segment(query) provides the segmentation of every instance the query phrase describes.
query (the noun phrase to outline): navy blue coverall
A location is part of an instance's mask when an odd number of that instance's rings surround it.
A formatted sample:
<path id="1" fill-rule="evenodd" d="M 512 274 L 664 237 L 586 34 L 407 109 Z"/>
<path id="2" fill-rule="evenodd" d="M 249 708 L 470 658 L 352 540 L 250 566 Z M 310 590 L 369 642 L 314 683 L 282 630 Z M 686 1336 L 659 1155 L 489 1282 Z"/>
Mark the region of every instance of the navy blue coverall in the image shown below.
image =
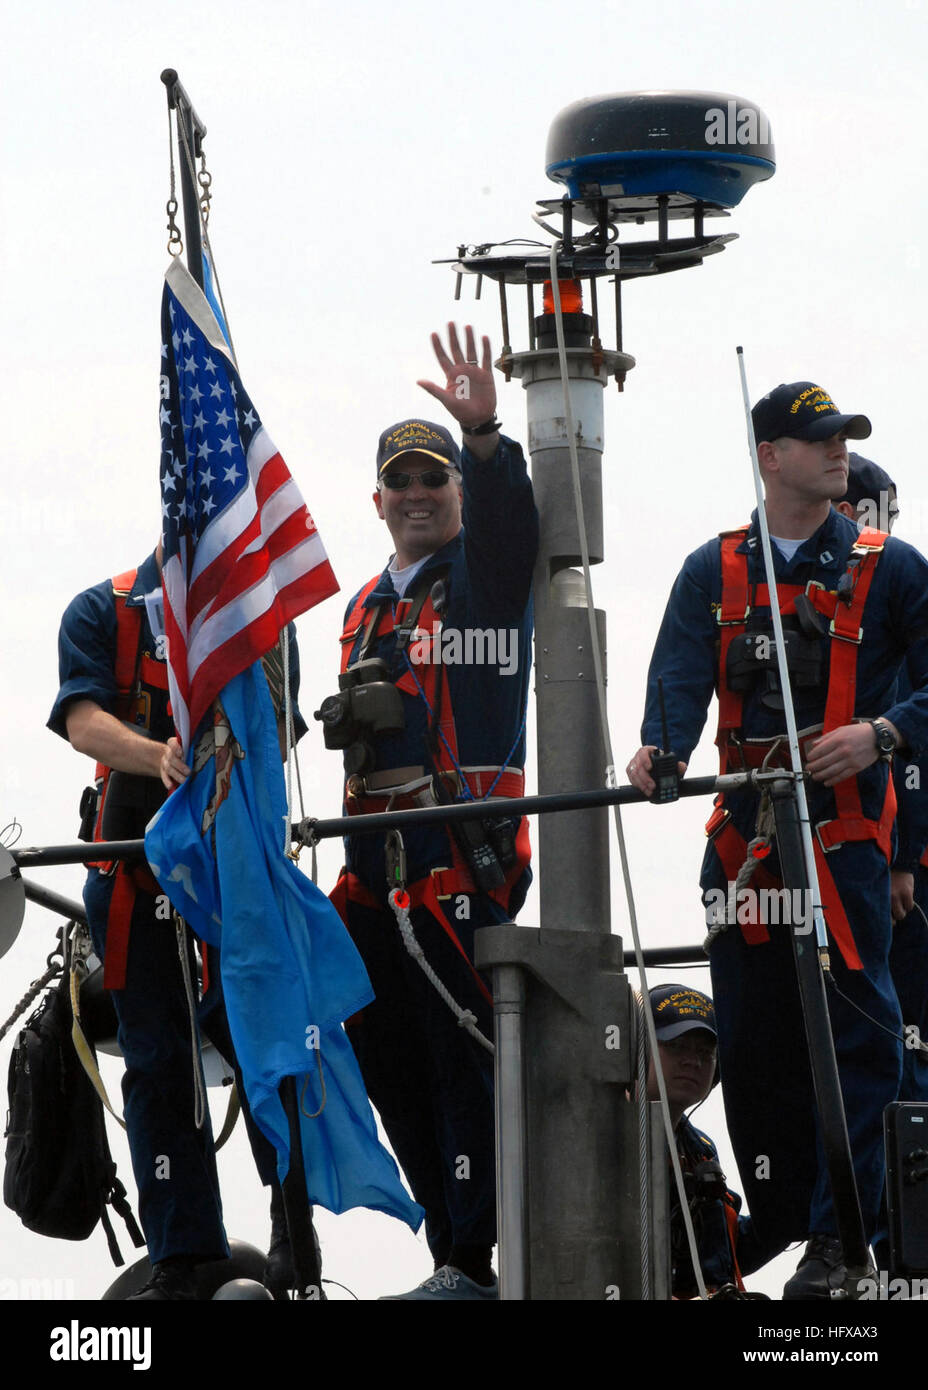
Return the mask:
<path id="1" fill-rule="evenodd" d="M 928 1045 L 928 923 L 925 919 L 928 914 L 928 756 L 918 759 L 901 753 L 894 761 L 894 778 L 898 807 L 898 843 L 892 869 L 913 874 L 916 907 L 905 919 L 894 924 L 890 966 L 906 1029 L 918 1029 L 917 1034 L 907 1033 L 909 1043 L 917 1039 Z M 903 1075 L 898 1099 L 902 1101 L 928 1101 L 928 1054 L 908 1044 L 903 1050 Z M 912 691 L 907 668 L 900 679 L 897 698 L 904 698 Z"/>
<path id="2" fill-rule="evenodd" d="M 726 1187 L 725 1195 L 691 1202 L 691 1211 L 701 1269 L 708 1291 L 717 1290 L 725 1284 L 738 1284 L 737 1274 L 750 1274 L 768 1261 L 777 1251 L 760 1249 L 751 1217 L 738 1214 L 742 1205 L 740 1196 Z M 671 1211 L 672 1295 L 677 1298 L 696 1297 L 698 1290 L 692 1267 L 676 1186 L 671 1178 Z M 709 1162 L 718 1164 L 718 1152 L 712 1140 L 685 1116 L 678 1123 L 675 1133 L 684 1179 L 698 1175 L 700 1165 Z"/>
<path id="3" fill-rule="evenodd" d="M 404 947 L 388 898 L 383 835 L 346 838 L 347 871 L 362 882 L 368 902 L 347 900 L 347 925 L 366 965 L 376 998 L 348 1028 L 369 1093 L 415 1196 L 426 1211 L 426 1235 L 437 1267 L 447 1262 L 452 1245 L 493 1246 L 496 1238 L 493 1080 L 493 1058 L 460 1028 L 454 1015 Z M 538 517 L 521 447 L 503 437 L 494 458 L 484 462 L 462 449 L 463 531 L 425 561 L 421 574 L 445 577 L 447 600 L 441 615 L 443 631 L 475 629 L 514 632 L 517 660 L 510 675 L 497 662 L 445 663 L 461 767 L 524 767 L 524 720 L 531 656 L 532 617 L 531 582 L 538 541 Z M 435 972 L 463 1008 L 472 1010 L 484 1035 L 493 1040 L 493 1017 L 485 982 L 473 970 L 473 933 L 478 927 L 513 917 L 524 899 L 531 876 L 527 868 L 512 886 L 506 909 L 483 893 L 455 894 L 441 904 L 447 930 L 422 906 L 411 911 L 415 934 Z M 402 692 L 405 725 L 402 733 L 377 737 L 375 772 L 421 766 L 429 771 L 430 714 L 423 694 Z M 431 869 L 453 864 L 447 831 L 419 826 L 404 830 L 408 884 L 427 878 Z M 385 659 L 395 682 L 411 668 L 391 631 L 372 644 L 365 655 Z M 366 601 L 366 611 L 398 600 L 386 568 Z M 350 656 L 355 661 L 362 639 L 359 634 Z"/>
<path id="4" fill-rule="evenodd" d="M 208 1109 L 201 1129 L 195 1128 L 190 1024 L 173 921 L 159 911 L 155 895 L 138 890 L 131 913 L 125 987 L 111 992 L 118 1022 L 117 1039 L 125 1061 L 123 1089 L 125 1119 L 139 1201 L 139 1214 L 152 1264 L 177 1254 L 205 1260 L 228 1256 Z M 107 712 L 114 712 L 118 694 L 115 678 L 117 620 L 111 579 L 79 594 L 64 613 L 59 635 L 59 691 L 47 726 L 67 740 L 67 706 L 78 700 L 92 700 Z M 222 1001 L 218 952 L 209 951 L 210 988 L 199 1004 L 198 1021 L 237 1072 Z M 91 867 L 83 891 L 95 953 L 103 960 L 115 877 Z M 162 585 L 154 554 L 141 565 L 126 605 L 142 608 L 141 649 L 155 660 L 161 659 L 145 610 L 144 597 Z M 264 1184 L 276 1178 L 276 1154 L 250 1117 L 239 1076 L 239 1093 L 255 1159 Z M 154 738 L 164 742 L 175 733 L 165 692 L 149 687 L 150 715 L 148 726 Z M 291 680 L 297 736 L 307 727 L 295 709 L 299 678 L 295 642 L 291 640 Z"/>
<path id="5" fill-rule="evenodd" d="M 770 927 L 770 940 L 751 946 L 734 924 L 715 939 L 710 955 L 726 1116 L 745 1194 L 763 1246 L 784 1245 L 817 1232 L 837 1234 L 819 1135 L 788 928 Z M 858 648 L 855 717 L 885 717 L 898 728 L 914 757 L 928 748 L 928 562 L 905 542 L 889 539 L 878 562 L 862 618 L 863 640 Z M 671 747 L 687 762 L 700 736 L 717 679 L 719 632 L 716 617 L 721 595 L 720 541 L 715 538 L 688 557 L 672 591 L 651 662 L 642 743 L 662 744 L 656 679 L 663 677 Z M 865 1228 L 871 1237 L 877 1227 L 884 1172 L 881 1129 L 882 1108 L 897 1096 L 901 1072 L 901 1046 L 832 991 L 829 1004 Z M 827 857 L 864 969 L 849 969 L 833 942 L 830 962 L 839 989 L 885 1026 L 899 1034 L 902 1024 L 888 964 L 892 936 L 888 862 L 874 841 L 839 845 Z M 799 585 L 815 579 L 834 592 L 858 535 L 857 525 L 833 510 L 816 533 L 801 544 L 789 563 L 774 545 L 776 580 Z M 798 729 L 822 726 L 829 671 L 829 638 L 821 637 L 822 682 L 814 688 L 793 688 Z M 757 688 L 743 695 L 742 735 L 763 738 L 785 733 L 784 715 L 762 705 Z M 877 761 L 857 776 L 864 817 L 879 820 L 889 773 L 886 762 Z M 725 795 L 733 823 L 747 841 L 754 835 L 758 798 L 748 791 Z M 726 874 L 710 840 L 699 880 L 704 894 L 728 888 Z M 834 793 L 817 782 L 807 788 L 812 824 L 835 818 Z M 748 555 L 751 584 L 764 581 L 756 514 L 742 551 Z M 896 681 L 907 654 L 915 692 L 905 700 L 895 699 Z M 763 864 L 779 873 L 774 853 Z"/>

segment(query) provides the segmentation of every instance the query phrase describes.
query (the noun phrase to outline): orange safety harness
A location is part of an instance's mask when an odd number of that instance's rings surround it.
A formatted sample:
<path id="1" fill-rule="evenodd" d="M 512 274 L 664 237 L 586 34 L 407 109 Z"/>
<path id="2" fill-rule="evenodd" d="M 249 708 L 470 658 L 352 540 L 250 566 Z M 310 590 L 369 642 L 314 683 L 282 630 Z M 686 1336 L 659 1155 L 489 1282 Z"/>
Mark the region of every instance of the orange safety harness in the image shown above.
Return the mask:
<path id="1" fill-rule="evenodd" d="M 114 578 L 112 584 L 117 624 L 114 678 L 117 689 L 114 717 L 140 727 L 150 728 L 151 710 L 151 690 L 168 691 L 167 665 L 141 649 L 142 608 L 127 603 L 138 573 L 134 568 Z M 137 893 L 141 891 L 154 895 L 159 892 L 159 886 L 146 863 L 130 865 L 125 861 L 98 861 L 90 865 L 115 878 L 108 915 L 103 985 L 107 989 L 125 989 L 130 924 Z M 104 810 L 112 769 L 98 762 L 94 773 L 98 796 L 93 840 L 101 841 Z"/>
<path id="2" fill-rule="evenodd" d="M 731 1194 L 727 1189 L 722 1199 L 731 1253 L 736 1286 L 739 1290 L 744 1291 L 744 1285 L 737 1257 L 738 1223 L 738 1212 Z"/>
<path id="3" fill-rule="evenodd" d="M 745 1288 L 737 1256 L 737 1246 L 739 1234 L 739 1216 L 735 1198 L 731 1192 L 726 1188 L 721 1198 L 728 1242 L 731 1255 L 735 1286 L 743 1293 Z M 693 1173 L 699 1163 L 718 1159 L 718 1155 L 714 1148 L 707 1154 L 695 1154 L 689 1148 L 678 1146 L 678 1152 L 681 1162 L 686 1171 Z M 691 1124 L 689 1128 L 699 1142 L 706 1143 L 705 1137 L 700 1135 Z M 716 1292 L 716 1288 L 707 1288 L 710 1294 Z"/>
<path id="4" fill-rule="evenodd" d="M 858 649 L 863 636 L 862 617 L 874 573 L 888 535 L 869 527 L 861 531 L 851 551 L 843 586 L 848 592 L 829 591 L 817 580 L 803 586 L 777 585 L 780 614 L 795 613 L 795 598 L 804 593 L 816 611 L 829 619 L 830 665 L 822 734 L 854 722 Z M 742 694 L 730 689 L 727 682 L 727 656 L 733 639 L 745 631 L 751 608 L 747 553 L 739 551 L 750 529 L 746 526 L 721 535 L 721 600 L 717 617 L 721 632 L 719 658 L 719 721 L 717 737 L 721 774 L 750 767 L 786 765 L 789 750 L 786 740 L 772 740 L 742 741 L 738 736 L 742 715 Z M 896 813 L 896 798 L 891 775 L 879 820 L 864 818 L 856 776 L 850 776 L 833 787 L 837 816 L 816 826 L 814 850 L 824 912 L 831 931 L 850 970 L 863 968 L 826 856 L 832 850 L 848 842 L 875 841 L 887 859 L 891 860 L 891 835 Z M 747 854 L 746 841 L 733 824 L 720 794 L 706 828 L 728 879 L 734 882 Z M 769 941 L 767 927 L 759 919 L 741 926 L 749 945 Z M 780 881 L 759 865 L 753 878 L 758 888 L 777 887 Z M 769 588 L 765 583 L 755 586 L 754 606 L 770 608 Z"/>
<path id="5" fill-rule="evenodd" d="M 524 794 L 524 771 L 515 768 L 461 767 L 447 667 L 426 643 L 418 680 L 408 668 L 396 682 L 397 689 L 413 697 L 422 696 L 428 707 L 433 726 L 436 778 L 454 795 L 466 789 L 475 800 L 484 798 L 492 786 L 494 796 L 519 797 Z M 423 600 L 412 596 L 399 600 L 395 610 L 388 601 L 367 610 L 366 601 L 381 579 L 378 575 L 363 588 L 349 613 L 341 639 L 341 672 L 348 668 L 357 639 L 362 636 L 362 652 L 375 641 L 392 633 L 414 614 L 416 603 L 420 610 L 413 620 L 429 635 L 438 630 L 438 614 L 430 591 Z M 407 886 L 412 908 L 424 906 L 442 927 L 468 965 L 482 993 L 492 1003 L 492 998 L 440 906 L 455 894 L 472 894 L 480 891 L 453 837 L 449 835 L 452 865 L 433 868 L 427 876 Z M 436 803 L 432 792 L 424 802 L 419 794 L 393 795 L 368 788 L 361 778 L 352 777 L 346 786 L 345 809 L 348 816 Z M 511 891 L 528 865 L 531 855 L 527 817 L 521 819 L 515 841 L 516 857 L 502 885 L 487 894 L 507 910 Z M 383 911 L 383 904 L 358 877 L 344 869 L 330 898 L 345 921 L 349 900 Z"/>

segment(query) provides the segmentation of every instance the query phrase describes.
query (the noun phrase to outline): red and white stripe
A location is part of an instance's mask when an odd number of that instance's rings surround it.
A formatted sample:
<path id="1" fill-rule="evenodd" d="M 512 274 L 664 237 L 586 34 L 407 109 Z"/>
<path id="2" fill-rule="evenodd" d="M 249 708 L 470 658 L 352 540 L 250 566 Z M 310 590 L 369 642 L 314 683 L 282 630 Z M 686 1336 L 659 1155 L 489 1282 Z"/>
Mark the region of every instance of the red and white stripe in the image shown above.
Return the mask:
<path id="1" fill-rule="evenodd" d="M 163 570 L 164 606 L 171 698 L 174 718 L 185 752 L 202 718 L 228 681 L 274 647 L 283 625 L 339 589 L 309 511 L 281 456 L 262 426 L 253 437 L 247 455 L 248 483 L 224 511 L 213 518 L 198 542 L 192 565 L 181 554 L 170 557 Z"/>

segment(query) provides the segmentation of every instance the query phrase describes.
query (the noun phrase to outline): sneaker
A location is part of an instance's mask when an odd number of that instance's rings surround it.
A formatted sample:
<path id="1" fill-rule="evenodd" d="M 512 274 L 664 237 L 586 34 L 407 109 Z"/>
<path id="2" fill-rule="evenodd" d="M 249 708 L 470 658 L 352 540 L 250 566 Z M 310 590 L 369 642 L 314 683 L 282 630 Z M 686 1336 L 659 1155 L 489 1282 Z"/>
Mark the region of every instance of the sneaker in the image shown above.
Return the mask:
<path id="1" fill-rule="evenodd" d="M 147 1283 L 128 1297 L 128 1301 L 195 1301 L 198 1296 L 196 1286 L 194 1262 L 183 1256 L 154 1263 L 151 1277 Z"/>
<path id="2" fill-rule="evenodd" d="M 403 1294 L 383 1296 L 379 1301 L 400 1301 L 405 1300 L 428 1301 L 497 1301 L 499 1297 L 498 1281 L 494 1275 L 492 1285 L 486 1286 L 479 1285 L 453 1266 L 444 1265 L 416 1288 Z"/>
<path id="3" fill-rule="evenodd" d="M 837 1237 L 819 1233 L 810 1237 L 795 1274 L 786 1283 L 783 1293 L 784 1301 L 828 1299 L 843 1290 L 848 1275 L 840 1242 Z"/>

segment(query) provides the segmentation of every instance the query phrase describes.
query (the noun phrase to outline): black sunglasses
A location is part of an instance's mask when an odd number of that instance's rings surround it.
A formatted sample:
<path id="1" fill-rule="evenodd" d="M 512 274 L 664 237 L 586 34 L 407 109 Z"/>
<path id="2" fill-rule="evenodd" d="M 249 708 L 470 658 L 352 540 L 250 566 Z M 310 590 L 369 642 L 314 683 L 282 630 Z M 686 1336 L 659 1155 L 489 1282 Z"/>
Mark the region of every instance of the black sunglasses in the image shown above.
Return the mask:
<path id="1" fill-rule="evenodd" d="M 414 475 L 402 472 L 387 473 L 383 474 L 379 483 L 390 490 L 401 491 L 409 487 L 414 478 L 430 489 L 439 489 L 445 486 L 451 479 L 451 473 L 444 469 L 434 469 Z"/>

